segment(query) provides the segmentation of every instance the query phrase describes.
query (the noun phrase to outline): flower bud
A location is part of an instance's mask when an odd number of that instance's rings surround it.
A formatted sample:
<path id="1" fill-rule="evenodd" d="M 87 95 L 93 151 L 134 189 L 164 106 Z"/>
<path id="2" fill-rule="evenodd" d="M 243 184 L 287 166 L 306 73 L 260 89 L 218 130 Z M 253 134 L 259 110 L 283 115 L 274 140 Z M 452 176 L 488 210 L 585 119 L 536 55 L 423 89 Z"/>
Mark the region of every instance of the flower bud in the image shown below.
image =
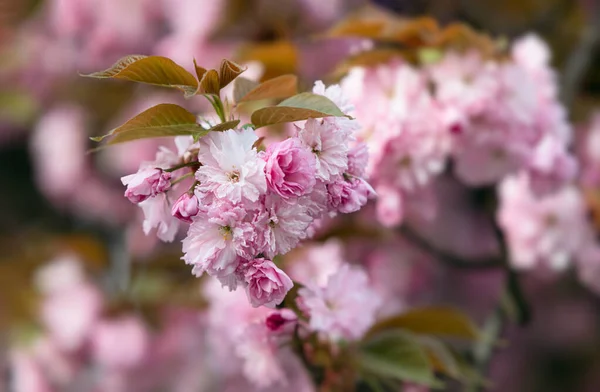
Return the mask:
<path id="1" fill-rule="evenodd" d="M 178 200 L 173 204 L 171 212 L 173 216 L 180 220 L 184 222 L 191 223 L 193 217 L 197 215 L 199 211 L 199 203 L 197 198 L 194 194 L 190 194 L 186 192 L 180 196 Z"/>
<path id="2" fill-rule="evenodd" d="M 140 169 L 137 173 L 131 175 L 125 176 L 121 178 L 122 183 L 127 186 L 127 190 L 125 191 L 125 195 L 131 202 L 136 204 L 165 191 L 169 189 L 171 185 L 170 181 L 171 173 L 166 172 L 159 168 L 148 168 L 144 169 Z"/>

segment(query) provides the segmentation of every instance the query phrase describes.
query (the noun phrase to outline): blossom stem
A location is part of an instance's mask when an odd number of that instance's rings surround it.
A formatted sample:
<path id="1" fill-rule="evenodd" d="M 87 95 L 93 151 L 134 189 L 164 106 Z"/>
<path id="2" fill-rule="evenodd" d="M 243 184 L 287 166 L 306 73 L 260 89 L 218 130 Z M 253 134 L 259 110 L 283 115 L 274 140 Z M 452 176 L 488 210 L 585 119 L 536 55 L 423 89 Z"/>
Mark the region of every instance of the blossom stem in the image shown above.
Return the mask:
<path id="1" fill-rule="evenodd" d="M 190 172 L 189 172 L 174 180 L 171 184 L 174 185 L 184 180 L 193 176 L 194 176 L 194 173 Z"/>
<path id="2" fill-rule="evenodd" d="M 168 169 L 164 169 L 163 171 L 168 172 L 173 172 L 182 168 L 187 167 L 191 167 L 198 166 L 200 162 L 194 161 L 193 162 L 189 162 L 180 164 L 172 167 Z"/>
<path id="3" fill-rule="evenodd" d="M 221 122 L 226 122 L 225 110 L 224 109 L 223 103 L 219 96 L 215 95 L 212 95 L 212 100 L 210 95 L 205 95 L 205 96 L 209 102 L 210 102 L 219 118 Z"/>

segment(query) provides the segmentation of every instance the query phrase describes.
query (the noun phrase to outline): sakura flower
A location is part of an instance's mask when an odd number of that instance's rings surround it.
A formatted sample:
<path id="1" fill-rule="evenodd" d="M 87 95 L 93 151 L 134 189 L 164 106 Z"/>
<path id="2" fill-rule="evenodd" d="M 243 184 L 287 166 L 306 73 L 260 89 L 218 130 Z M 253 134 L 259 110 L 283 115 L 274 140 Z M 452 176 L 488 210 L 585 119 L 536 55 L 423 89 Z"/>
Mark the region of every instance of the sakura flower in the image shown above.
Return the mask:
<path id="1" fill-rule="evenodd" d="M 335 273 L 344 262 L 343 253 L 343 245 L 339 239 L 333 238 L 323 243 L 308 243 L 296 249 L 286 257 L 287 265 L 287 270 L 294 281 L 298 281 L 304 285 L 311 284 L 311 282 L 320 286 L 325 286 L 329 277 Z"/>
<path id="2" fill-rule="evenodd" d="M 306 212 L 305 207 L 301 204 L 288 202 L 274 195 L 266 198 L 264 207 L 266 212 L 258 216 L 254 223 L 255 230 L 258 230 L 264 253 L 267 257 L 272 258 L 276 255 L 286 253 L 296 246 L 300 240 L 304 239 L 307 235 L 306 231 L 313 220 Z"/>
<path id="3" fill-rule="evenodd" d="M 166 242 L 172 242 L 177 234 L 179 227 L 179 220 L 171 215 L 171 208 L 166 193 L 162 193 L 139 203 L 139 205 L 143 211 L 145 218 L 143 222 L 143 229 L 145 234 L 147 235 L 154 229 L 156 229 L 156 233 L 159 239 Z"/>
<path id="4" fill-rule="evenodd" d="M 124 316 L 114 320 L 104 320 L 96 326 L 92 336 L 92 354 L 96 361 L 103 366 L 113 369 L 130 369 L 140 364 L 149 350 L 150 337 L 148 332 L 142 322 L 137 317 L 131 316 Z"/>
<path id="5" fill-rule="evenodd" d="M 272 335 L 265 325 L 260 323 L 254 323 L 247 326 L 241 335 L 238 339 L 238 344 L 235 349 L 236 355 L 243 359 L 244 363 L 243 368 L 244 375 L 254 384 L 260 388 L 264 388 L 276 384 L 286 385 L 286 376 L 280 364 L 279 352 L 280 350 L 276 341 L 272 339 Z"/>
<path id="6" fill-rule="evenodd" d="M 372 179 L 377 188 L 379 184 L 384 184 L 407 191 L 414 191 L 418 188 L 426 185 L 432 177 L 440 173 L 445 168 L 446 151 L 440 144 L 443 135 L 426 132 L 403 132 L 396 137 L 382 140 L 381 154 L 375 157 L 371 174 Z"/>
<path id="7" fill-rule="evenodd" d="M 266 162 L 265 169 L 266 178 L 269 189 L 286 199 L 292 197 L 299 197 L 311 192 L 315 184 L 316 160 L 314 154 L 296 138 L 289 138 L 281 142 L 277 142 L 273 143 L 268 147 L 264 156 Z"/>
<path id="8" fill-rule="evenodd" d="M 243 199 L 255 203 L 267 189 L 266 177 L 264 172 L 265 164 L 264 160 L 260 159 L 256 150 L 253 146 L 254 142 L 258 139 L 253 130 L 247 128 L 240 130 L 231 130 L 223 132 L 211 132 L 201 139 L 198 158 L 202 165 L 196 172 L 196 178 L 200 183 L 196 189 L 203 194 L 211 194 L 220 199 L 226 199 L 234 203 L 240 203 Z"/>
<path id="9" fill-rule="evenodd" d="M 336 84 L 328 86 L 325 86 L 322 81 L 316 81 L 313 89 L 313 93 L 324 96 L 331 100 L 345 115 L 353 115 L 355 107 L 345 94 L 341 86 Z M 354 119 L 346 117 L 327 117 L 323 119 L 323 121 L 330 124 L 336 128 L 347 137 L 351 138 L 352 140 L 354 131 L 360 130 L 360 124 Z"/>
<path id="10" fill-rule="evenodd" d="M 346 95 L 340 85 L 333 85 L 327 86 L 320 80 L 315 82 L 313 89 L 313 93 L 324 96 L 328 98 L 335 103 L 338 108 L 345 114 L 352 114 L 355 108 L 354 104 L 350 100 Z"/>
<path id="11" fill-rule="evenodd" d="M 543 195 L 557 190 L 570 181 L 574 179 L 577 169 L 577 163 L 574 157 L 567 152 L 566 146 L 555 137 L 547 134 L 540 142 L 533 153 L 529 164 L 528 171 L 530 178 L 532 190 L 539 195 Z"/>
<path id="12" fill-rule="evenodd" d="M 193 217 L 199 213 L 199 202 L 195 194 L 190 194 L 187 192 L 182 194 L 178 200 L 174 203 L 171 210 L 171 214 L 176 218 L 184 222 L 191 223 Z"/>
<path id="13" fill-rule="evenodd" d="M 383 225 L 387 227 L 392 227 L 402 223 L 405 213 L 405 203 L 404 196 L 400 191 L 388 186 L 382 186 L 377 189 L 378 200 L 377 198 L 376 212 L 378 221 Z"/>
<path id="14" fill-rule="evenodd" d="M 293 282 L 288 276 L 271 261 L 263 258 L 258 258 L 249 262 L 245 269 L 244 276 L 246 284 L 246 293 L 251 304 L 255 307 L 262 306 L 273 307 L 280 304 L 289 290 L 293 287 Z"/>
<path id="15" fill-rule="evenodd" d="M 337 272 L 329 277 L 326 286 L 303 287 L 299 291 L 299 306 L 310 316 L 309 325 L 311 330 L 318 331 L 333 341 L 359 339 L 375 321 L 375 315 L 381 304 L 381 300 L 378 294 L 370 287 L 368 275 L 362 269 L 343 264 Z"/>
<path id="16" fill-rule="evenodd" d="M 369 158 L 369 154 L 367 145 L 363 142 L 358 142 L 349 150 L 348 155 L 348 168 L 347 173 L 353 176 L 360 177 L 364 177 Z"/>
<path id="17" fill-rule="evenodd" d="M 350 213 L 358 211 L 363 206 L 367 203 L 368 199 L 376 193 L 371 186 L 364 180 L 360 178 L 345 175 L 340 177 L 334 182 L 327 185 L 329 206 L 331 210 L 336 210 L 342 213 Z"/>
<path id="18" fill-rule="evenodd" d="M 573 260 L 589 236 L 589 225 L 587 221 L 585 202 L 580 192 L 575 187 L 565 187 L 556 193 L 540 198 L 536 197 L 531 190 L 527 176 L 521 175 L 508 178 L 501 183 L 499 190 L 501 204 L 498 213 L 498 221 L 506 236 L 509 248 L 511 262 L 517 269 L 531 269 L 539 265 L 543 265 L 555 270 L 561 270 L 567 267 Z"/>
<path id="19" fill-rule="evenodd" d="M 35 173 L 38 185 L 47 196 L 63 198 L 79 188 L 75 185 L 84 180 L 88 174 L 88 164 L 85 158 L 86 141 L 85 132 L 81 131 L 86 128 L 86 120 L 84 110 L 80 107 L 69 107 L 52 108 L 41 118 L 34 131 L 31 138 L 31 145 L 32 159 L 36 169 Z"/>
<path id="20" fill-rule="evenodd" d="M 199 277 L 204 271 L 213 276 L 222 277 L 234 273 L 239 263 L 238 255 L 243 255 L 247 244 L 253 237 L 253 230 L 249 223 L 243 222 L 246 212 L 243 208 L 224 202 L 215 204 L 207 214 L 196 217 L 190 226 L 186 237 L 183 241 L 183 261 L 194 266 L 192 272 Z"/>
<path id="21" fill-rule="evenodd" d="M 164 171 L 159 168 L 146 168 L 144 169 L 140 169 L 137 173 L 122 177 L 121 182 L 128 187 L 127 188 L 125 195 L 131 202 L 136 204 L 165 191 L 169 189 L 171 185 L 170 181 L 172 173 Z"/>
<path id="22" fill-rule="evenodd" d="M 466 53 L 448 52 L 441 61 L 431 66 L 428 71 L 435 86 L 435 97 L 445 110 L 453 108 L 469 116 L 476 116 L 493 104 L 500 86 L 497 79 L 497 66 L 493 63 L 485 61 L 477 51 L 473 51 Z"/>
<path id="23" fill-rule="evenodd" d="M 507 175 L 515 173 L 524 166 L 531 152 L 530 147 L 512 135 L 499 132 L 494 127 L 498 125 L 482 125 L 475 131 L 480 133 L 489 132 L 485 137 L 472 138 L 465 142 L 455 154 L 455 165 L 454 172 L 458 178 L 468 185 L 474 186 L 489 185 L 499 181 Z"/>
<path id="24" fill-rule="evenodd" d="M 329 181 L 331 177 L 341 174 L 347 169 L 348 161 L 347 157 L 348 149 L 344 133 L 339 131 L 334 124 L 317 119 L 308 119 L 305 124 L 298 132 L 298 137 L 304 145 L 312 151 L 316 158 L 316 162 L 317 178 L 325 181 Z"/>
<path id="25" fill-rule="evenodd" d="M 96 288 L 84 282 L 78 284 L 53 293 L 49 296 L 45 298 L 41 308 L 41 317 L 50 334 L 62 350 L 73 351 L 79 349 L 88 337 L 100 314 L 102 307 L 102 299 L 100 294 Z"/>

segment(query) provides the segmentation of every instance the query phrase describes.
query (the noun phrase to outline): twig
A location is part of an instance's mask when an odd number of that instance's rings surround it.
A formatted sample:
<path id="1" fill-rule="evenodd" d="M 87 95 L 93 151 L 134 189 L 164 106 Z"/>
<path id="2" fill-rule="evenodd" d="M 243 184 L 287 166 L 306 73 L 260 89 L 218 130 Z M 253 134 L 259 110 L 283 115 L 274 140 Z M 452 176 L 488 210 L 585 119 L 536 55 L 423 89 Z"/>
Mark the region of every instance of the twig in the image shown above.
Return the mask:
<path id="1" fill-rule="evenodd" d="M 584 30 L 579 44 L 573 51 L 569 57 L 563 69 L 562 98 L 563 102 L 567 108 L 571 108 L 585 76 L 592 62 L 593 55 L 600 41 L 600 5 L 594 1 L 594 9 L 592 15 L 588 24 Z"/>
<path id="2" fill-rule="evenodd" d="M 501 258 L 485 258 L 466 260 L 436 247 L 406 225 L 404 225 L 398 230 L 402 235 L 412 243 L 424 251 L 435 257 L 449 266 L 456 268 L 470 270 L 468 269 L 477 270 L 503 267 L 505 264 Z"/>

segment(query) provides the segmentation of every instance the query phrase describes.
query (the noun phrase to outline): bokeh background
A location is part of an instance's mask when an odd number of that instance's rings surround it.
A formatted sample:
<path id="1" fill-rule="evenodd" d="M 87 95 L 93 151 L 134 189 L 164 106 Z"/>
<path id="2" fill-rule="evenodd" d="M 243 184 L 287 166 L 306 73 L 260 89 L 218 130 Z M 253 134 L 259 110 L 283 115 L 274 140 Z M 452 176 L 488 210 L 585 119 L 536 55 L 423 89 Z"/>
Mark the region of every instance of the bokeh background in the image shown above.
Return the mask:
<path id="1" fill-rule="evenodd" d="M 107 68 L 125 54 L 164 55 L 191 69 L 193 58 L 206 67 L 214 67 L 225 57 L 249 65 L 249 73 L 264 79 L 287 73 L 297 73 L 304 88 L 318 79 L 335 81 L 333 70 L 349 53 L 354 42 L 325 39 L 320 33 L 369 1 L 351 0 L 0 0 L 0 360 L 7 382 L 10 352 L 39 332 L 39 311 L 43 298 L 37 271 L 47 262 L 73 256 L 111 304 L 109 312 L 129 311 L 142 315 L 147 322 L 160 317 L 161 308 L 202 309 L 205 305 L 186 266 L 180 260 L 180 244 L 164 245 L 142 234 L 140 212 L 123 197 L 119 177 L 136 171 L 140 161 L 153 159 L 158 142 L 145 141 L 92 154 L 86 153 L 94 144 L 87 138 L 103 133 L 158 102 L 179 102 L 198 112 L 208 109 L 201 100 L 184 102 L 177 94 L 151 87 L 81 78 L 79 74 Z M 533 310 L 532 322 L 524 327 L 511 326 L 490 365 L 490 379 L 496 391 L 600 392 L 600 298 L 581 286 L 573 276 L 547 277 L 530 274 L 523 278 L 525 293 Z M 369 2 L 404 17 L 431 16 L 443 24 L 460 20 L 492 36 L 510 39 L 533 31 L 546 40 L 552 50 L 552 63 L 560 75 L 561 96 L 579 133 L 587 133 L 594 114 L 600 107 L 600 6 L 596 0 L 381 0 Z M 495 305 L 503 273 L 493 270 L 432 266 L 425 260 L 405 272 L 420 276 L 419 301 L 454 303 L 482 323 Z M 130 300 L 133 287 L 156 287 L 140 277 L 161 276 L 160 292 L 133 306 Z M 597 193 L 589 192 L 591 210 L 600 209 Z"/>

